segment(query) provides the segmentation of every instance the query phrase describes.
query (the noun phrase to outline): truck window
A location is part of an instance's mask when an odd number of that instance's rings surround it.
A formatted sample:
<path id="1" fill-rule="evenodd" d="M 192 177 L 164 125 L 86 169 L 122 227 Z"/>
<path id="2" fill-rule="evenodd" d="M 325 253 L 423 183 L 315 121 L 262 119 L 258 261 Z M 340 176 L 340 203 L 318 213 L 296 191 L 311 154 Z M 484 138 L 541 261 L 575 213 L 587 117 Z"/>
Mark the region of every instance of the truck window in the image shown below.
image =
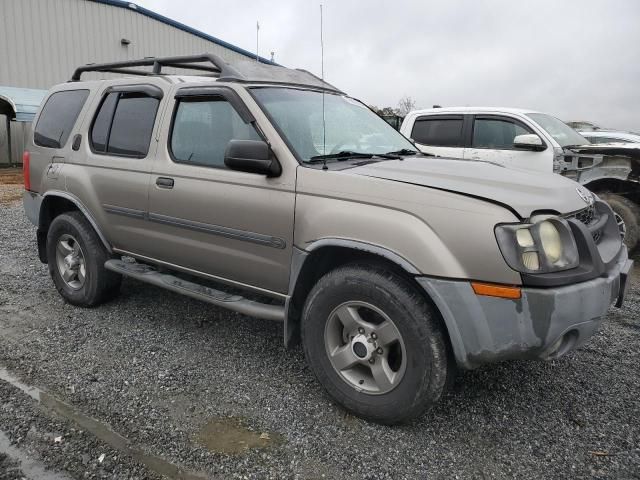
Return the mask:
<path id="1" fill-rule="evenodd" d="M 473 131 L 472 148 L 479 148 L 502 149 L 513 149 L 513 141 L 516 136 L 526 134 L 533 133 L 520 124 L 504 119 L 490 119 L 476 118 L 474 122 Z"/>
<path id="2" fill-rule="evenodd" d="M 418 118 L 415 123 L 411 134 L 411 138 L 420 144 L 436 146 L 459 147 L 463 146 L 462 132 L 463 128 L 463 117 L 453 117 L 439 118 L 435 117 L 426 117 Z"/>
<path id="3" fill-rule="evenodd" d="M 132 92 L 112 92 L 105 97 L 94 119 L 90 135 L 92 148 L 94 152 L 122 156 L 130 156 L 142 158 L 147 155 L 156 115 L 160 99 L 150 97 L 142 93 Z"/>
<path id="4" fill-rule="evenodd" d="M 170 141 L 170 150 L 172 158 L 176 162 L 218 168 L 226 168 L 224 161 L 224 154 L 230 140 L 262 140 L 253 126 L 244 122 L 231 104 L 221 97 L 203 99 L 185 99 L 178 102 L 174 115 Z"/>
<path id="5" fill-rule="evenodd" d="M 43 108 L 34 131 L 34 143 L 39 146 L 50 148 L 61 148 L 65 146 L 75 123 L 83 106 L 89 94 L 89 90 L 69 90 L 53 93 L 47 100 Z"/>

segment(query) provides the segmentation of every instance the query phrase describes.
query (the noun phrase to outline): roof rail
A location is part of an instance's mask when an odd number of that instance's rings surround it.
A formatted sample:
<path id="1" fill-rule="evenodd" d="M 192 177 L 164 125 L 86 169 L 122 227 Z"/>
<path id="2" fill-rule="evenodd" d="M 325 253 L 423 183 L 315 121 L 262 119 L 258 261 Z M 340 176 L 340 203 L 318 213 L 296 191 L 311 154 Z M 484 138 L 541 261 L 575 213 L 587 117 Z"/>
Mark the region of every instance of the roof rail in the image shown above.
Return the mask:
<path id="1" fill-rule="evenodd" d="M 139 75 L 143 76 L 162 75 L 162 67 L 170 67 L 208 72 L 209 75 L 226 77 L 243 78 L 243 75 L 217 55 L 209 53 L 204 54 L 183 56 L 161 57 L 149 57 L 137 60 L 129 60 L 117 62 L 88 64 L 77 68 L 69 81 L 79 81 L 83 73 L 88 72 L 94 72 L 117 73 L 129 75 Z M 152 66 L 152 71 L 133 69 L 129 67 L 142 67 L 145 66 Z"/>

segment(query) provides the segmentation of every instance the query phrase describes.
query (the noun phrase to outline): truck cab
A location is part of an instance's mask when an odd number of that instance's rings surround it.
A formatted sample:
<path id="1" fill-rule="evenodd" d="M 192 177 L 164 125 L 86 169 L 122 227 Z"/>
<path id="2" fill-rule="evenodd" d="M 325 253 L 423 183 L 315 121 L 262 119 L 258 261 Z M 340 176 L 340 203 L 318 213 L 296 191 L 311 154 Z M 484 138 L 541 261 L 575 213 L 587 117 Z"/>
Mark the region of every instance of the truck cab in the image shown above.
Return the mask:
<path id="1" fill-rule="evenodd" d="M 554 172 L 572 179 L 585 186 L 611 205 L 617 217 L 619 228 L 627 246 L 631 251 L 637 246 L 640 235 L 640 187 L 637 172 L 640 166 L 640 145 L 604 144 L 593 145 L 579 133 L 560 120 L 548 114 L 526 109 L 494 107 L 448 107 L 412 111 L 405 118 L 400 130 L 405 136 L 411 139 L 422 152 L 441 157 L 493 163 L 508 168 L 544 173 Z"/>

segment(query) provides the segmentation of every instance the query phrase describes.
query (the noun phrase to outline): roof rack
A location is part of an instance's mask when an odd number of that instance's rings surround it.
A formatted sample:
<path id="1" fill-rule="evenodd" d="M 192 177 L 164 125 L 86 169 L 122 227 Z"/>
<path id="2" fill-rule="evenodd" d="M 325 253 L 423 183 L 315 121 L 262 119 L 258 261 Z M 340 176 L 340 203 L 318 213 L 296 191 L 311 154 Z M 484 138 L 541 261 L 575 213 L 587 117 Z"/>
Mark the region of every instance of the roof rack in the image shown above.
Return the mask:
<path id="1" fill-rule="evenodd" d="M 69 82 L 80 81 L 82 74 L 86 72 L 94 72 L 115 73 L 127 75 L 149 76 L 162 75 L 162 67 L 169 67 L 204 72 L 199 75 L 210 76 L 229 82 L 250 83 L 259 83 L 308 87 L 341 93 L 340 90 L 308 71 L 299 69 L 291 69 L 276 65 L 272 65 L 249 60 L 236 62 L 232 65 L 213 53 L 204 53 L 199 55 L 164 57 L 149 57 L 137 60 L 129 60 L 117 62 L 89 64 L 76 68 Z M 139 69 L 134 67 L 153 67 L 149 70 Z"/>
<path id="2" fill-rule="evenodd" d="M 139 75 L 143 76 L 162 75 L 162 67 L 169 67 L 201 71 L 207 72 L 207 74 L 217 77 L 238 77 L 242 79 L 243 75 L 217 55 L 209 53 L 197 55 L 165 57 L 149 57 L 137 60 L 129 60 L 117 62 L 88 64 L 77 68 L 69 81 L 79 81 L 83 73 L 88 72 L 95 72 L 116 73 L 130 75 Z M 152 66 L 152 71 L 133 69 L 129 67 L 142 67 L 145 66 Z"/>

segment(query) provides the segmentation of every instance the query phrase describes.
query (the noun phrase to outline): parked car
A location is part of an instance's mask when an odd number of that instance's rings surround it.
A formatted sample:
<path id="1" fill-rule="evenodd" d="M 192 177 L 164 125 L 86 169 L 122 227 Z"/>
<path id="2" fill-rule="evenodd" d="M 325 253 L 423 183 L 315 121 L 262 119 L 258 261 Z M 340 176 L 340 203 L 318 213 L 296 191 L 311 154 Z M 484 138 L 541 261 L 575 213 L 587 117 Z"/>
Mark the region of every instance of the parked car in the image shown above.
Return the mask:
<path id="1" fill-rule="evenodd" d="M 611 143 L 640 143 L 640 135 L 634 133 L 611 130 L 582 131 L 578 130 L 579 133 L 592 144 Z"/>
<path id="2" fill-rule="evenodd" d="M 572 128 L 578 131 L 593 131 L 602 128 L 592 122 L 582 121 L 567 121 L 566 124 Z"/>
<path id="3" fill-rule="evenodd" d="M 592 145 L 587 139 L 560 120 L 547 114 L 523 109 L 491 107 L 457 107 L 413 111 L 406 116 L 401 128 L 402 133 L 413 140 L 422 152 L 443 157 L 490 162 L 510 168 L 529 170 L 536 172 L 555 172 L 575 180 L 596 194 L 613 208 L 626 245 L 631 250 L 637 247 L 640 236 L 640 150 L 639 145 Z"/>
<path id="4" fill-rule="evenodd" d="M 362 417 L 393 424 L 415 417 L 441 397 L 456 367 L 470 369 L 491 362 L 513 359 L 555 359 L 580 346 L 593 335 L 611 304 L 622 305 L 630 266 L 611 208 L 574 182 L 557 175 L 511 171 L 486 163 L 436 159 L 416 152 L 414 145 L 360 102 L 307 72 L 249 62 L 229 64 L 213 54 L 193 57 L 156 58 L 79 67 L 69 82 L 53 87 L 35 119 L 35 131 L 24 159 L 26 214 L 37 227 L 37 249 L 63 299 L 76 306 L 92 307 L 117 295 L 123 275 L 254 317 L 284 322 L 284 336 L 287 346 L 300 339 L 311 370 L 334 400 Z M 163 67 L 192 65 L 209 76 L 164 75 Z M 86 72 L 126 72 L 130 77 L 82 82 Z"/>

